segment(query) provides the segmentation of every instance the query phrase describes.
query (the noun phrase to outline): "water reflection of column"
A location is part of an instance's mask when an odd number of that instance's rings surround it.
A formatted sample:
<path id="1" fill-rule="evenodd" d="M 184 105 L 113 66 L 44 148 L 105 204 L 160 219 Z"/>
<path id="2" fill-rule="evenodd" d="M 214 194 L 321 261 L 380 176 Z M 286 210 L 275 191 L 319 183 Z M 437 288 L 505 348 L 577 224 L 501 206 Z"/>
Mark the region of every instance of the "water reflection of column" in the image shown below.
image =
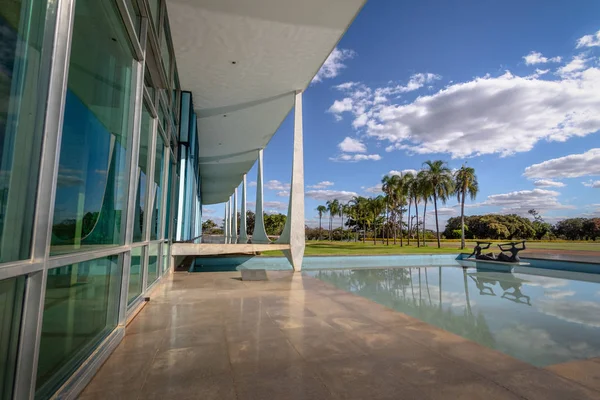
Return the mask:
<path id="1" fill-rule="evenodd" d="M 467 269 L 463 268 L 464 288 L 466 300 L 467 310 L 469 316 L 472 316 L 472 312 L 470 302 L 468 287 L 467 274 L 466 270 Z"/>
<path id="2" fill-rule="evenodd" d="M 441 310 L 442 306 L 442 272 L 441 267 L 438 267 L 439 279 L 438 277 L 439 283 L 439 307 Z"/>
<path id="3" fill-rule="evenodd" d="M 239 243 L 245 244 L 248 242 L 247 229 L 247 220 L 246 197 L 247 181 L 247 177 L 245 173 L 243 177 L 242 192 L 241 206 L 240 219 L 240 230 Z"/>

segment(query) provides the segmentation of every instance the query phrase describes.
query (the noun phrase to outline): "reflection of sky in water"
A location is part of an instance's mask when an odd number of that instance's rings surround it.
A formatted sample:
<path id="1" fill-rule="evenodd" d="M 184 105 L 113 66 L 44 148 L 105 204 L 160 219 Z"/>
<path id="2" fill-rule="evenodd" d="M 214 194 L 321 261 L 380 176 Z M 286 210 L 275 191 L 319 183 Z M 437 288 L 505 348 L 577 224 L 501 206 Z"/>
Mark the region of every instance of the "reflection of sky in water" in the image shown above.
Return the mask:
<path id="1" fill-rule="evenodd" d="M 514 274 L 449 267 L 416 267 L 406 268 L 309 271 L 305 273 L 372 300 L 537 366 L 544 366 L 573 360 L 600 356 L 600 283 L 598 275 L 543 271 L 547 276 L 528 274 L 534 270 L 523 268 Z"/>

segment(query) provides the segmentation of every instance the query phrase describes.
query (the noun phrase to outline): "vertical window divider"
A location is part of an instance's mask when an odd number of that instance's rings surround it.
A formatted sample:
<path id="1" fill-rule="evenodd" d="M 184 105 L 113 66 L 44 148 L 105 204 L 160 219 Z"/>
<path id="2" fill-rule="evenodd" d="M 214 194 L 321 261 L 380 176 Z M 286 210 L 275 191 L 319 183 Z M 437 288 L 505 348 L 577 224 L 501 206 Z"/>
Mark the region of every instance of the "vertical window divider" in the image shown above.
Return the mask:
<path id="1" fill-rule="evenodd" d="M 48 7 L 42 54 L 42 71 L 49 71 L 48 99 L 44 116 L 42 148 L 35 209 L 35 222 L 32 237 L 32 246 L 31 255 L 32 259 L 44 263 L 43 269 L 28 276 L 26 284 L 17 360 L 13 398 L 18 399 L 30 399 L 35 395 L 38 360 L 44 308 L 44 294 L 47 276 L 49 252 L 56 187 L 66 95 L 75 5 L 75 0 L 58 0 L 54 8 Z"/>

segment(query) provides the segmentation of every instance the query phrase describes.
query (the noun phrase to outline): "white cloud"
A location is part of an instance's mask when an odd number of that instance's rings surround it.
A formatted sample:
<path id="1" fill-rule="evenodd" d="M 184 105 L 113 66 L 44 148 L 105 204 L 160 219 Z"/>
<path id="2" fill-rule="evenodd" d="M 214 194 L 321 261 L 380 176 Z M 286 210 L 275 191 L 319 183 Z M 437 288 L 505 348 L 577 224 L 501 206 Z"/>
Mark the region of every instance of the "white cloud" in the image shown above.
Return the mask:
<path id="1" fill-rule="evenodd" d="M 368 193 L 374 194 L 378 194 L 382 193 L 382 184 L 376 184 L 375 186 L 369 187 L 362 187 L 363 190 Z"/>
<path id="2" fill-rule="evenodd" d="M 542 55 L 542 53 L 533 51 L 528 54 L 529 55 L 523 56 L 526 65 L 532 65 L 551 62 L 559 62 L 561 61 L 561 57 L 559 56 L 548 58 Z"/>
<path id="3" fill-rule="evenodd" d="M 594 188 L 600 188 L 600 180 L 594 181 L 591 180 L 587 182 L 582 182 L 583 185 L 587 187 Z"/>
<path id="4" fill-rule="evenodd" d="M 555 179 L 568 178 L 575 178 L 584 176 L 588 176 L 600 175 L 600 148 L 593 148 L 584 153 L 578 154 L 573 154 L 558 158 L 548 160 L 538 164 L 531 165 L 525 169 L 524 175 L 529 178 Z"/>
<path id="5" fill-rule="evenodd" d="M 580 71 L 585 70 L 588 59 L 585 59 L 584 55 L 580 54 L 581 55 L 574 56 L 570 62 L 557 70 L 557 74 L 562 77 L 566 79 L 572 79 L 579 78 L 583 72 Z"/>
<path id="6" fill-rule="evenodd" d="M 285 191 L 281 191 L 276 194 L 279 197 L 289 197 L 290 193 L 290 191 L 284 190 Z"/>
<path id="7" fill-rule="evenodd" d="M 342 91 L 348 90 L 357 85 L 359 83 L 350 81 L 351 82 L 347 82 L 334 86 L 334 88 L 335 88 Z"/>
<path id="8" fill-rule="evenodd" d="M 257 185 L 256 181 L 252 181 L 248 183 L 248 186 L 251 187 L 255 187 Z"/>
<path id="9" fill-rule="evenodd" d="M 596 47 L 600 46 L 600 30 L 594 34 L 586 35 L 582 37 L 577 40 L 577 48 L 586 47 Z"/>
<path id="10" fill-rule="evenodd" d="M 343 141 L 338 144 L 338 148 L 343 152 L 348 153 L 364 153 L 368 150 L 365 144 L 358 140 L 350 137 L 346 137 Z"/>
<path id="11" fill-rule="evenodd" d="M 356 162 L 360 161 L 371 160 L 376 161 L 381 160 L 381 156 L 377 154 L 347 154 L 343 153 L 337 156 L 328 158 L 332 161 L 339 162 Z"/>
<path id="12" fill-rule="evenodd" d="M 534 186 L 539 187 L 545 188 L 546 187 L 564 187 L 565 185 L 564 183 L 545 179 L 540 179 L 542 180 L 537 180 L 534 182 Z"/>
<path id="13" fill-rule="evenodd" d="M 396 170 L 392 170 L 388 172 L 388 175 L 394 175 L 401 176 L 405 175 L 409 173 L 413 175 L 417 175 L 418 173 L 418 171 L 414 169 L 405 169 L 401 171 Z"/>
<path id="14" fill-rule="evenodd" d="M 313 79 L 312 83 L 320 82 L 326 79 L 335 78 L 346 66 L 343 62 L 354 57 L 356 54 L 353 50 L 345 49 L 339 49 L 336 47 L 330 54 L 318 72 Z"/>
<path id="15" fill-rule="evenodd" d="M 390 96 L 419 85 L 412 84 L 373 88 L 355 82 L 340 89 L 344 99 L 350 99 L 343 112 L 350 112 L 353 117 L 353 127 L 380 141 L 387 142 L 386 151 L 401 150 L 418 154 L 446 153 L 458 158 L 487 154 L 499 154 L 503 156 L 529 151 L 541 140 L 562 142 L 574 137 L 584 137 L 600 130 L 600 67 L 588 67 L 584 55 L 578 55 L 557 71 L 558 79 L 542 70 L 531 76 L 516 76 L 507 71 L 503 75 L 478 77 L 470 81 L 451 84 L 433 94 L 417 97 L 413 102 L 401 103 Z M 386 101 L 374 100 L 380 97 Z M 421 82 L 415 78 L 414 83 Z"/>
<path id="16" fill-rule="evenodd" d="M 289 190 L 291 186 L 290 183 L 283 183 L 277 180 L 270 180 L 263 185 L 266 189 L 283 191 L 288 190 Z"/>
<path id="17" fill-rule="evenodd" d="M 341 100 L 337 100 L 329 107 L 328 112 L 335 114 L 340 114 L 344 112 L 347 112 L 352 111 L 353 103 L 352 99 L 350 98 L 345 98 Z"/>
<path id="18" fill-rule="evenodd" d="M 347 191 L 325 190 L 310 190 L 305 193 L 305 196 L 313 199 L 323 201 L 332 200 L 336 199 L 344 203 L 350 201 L 354 197 L 359 195 L 355 192 Z"/>
<path id="19" fill-rule="evenodd" d="M 205 215 L 211 215 L 216 213 L 216 210 L 215 210 L 211 208 L 203 207 L 202 210 L 202 214 Z"/>
<path id="20" fill-rule="evenodd" d="M 438 207 L 438 215 L 441 216 L 450 216 L 455 215 L 459 212 L 456 208 L 452 207 Z M 431 215 L 435 215 L 435 211 L 432 206 L 427 212 L 427 214 Z"/>
<path id="21" fill-rule="evenodd" d="M 288 208 L 288 203 L 281 202 L 277 201 L 265 201 L 263 204 L 264 208 L 267 209 L 283 210 L 287 210 Z"/>
<path id="22" fill-rule="evenodd" d="M 335 185 L 334 184 L 334 182 L 328 181 L 322 181 L 314 185 L 309 185 L 308 188 L 315 189 L 323 189 L 327 187 Z"/>
<path id="23" fill-rule="evenodd" d="M 502 194 L 497 194 L 488 196 L 487 200 L 480 204 L 486 206 L 491 206 L 500 207 L 502 213 L 515 213 L 521 215 L 526 215 L 531 208 L 540 211 L 575 208 L 572 206 L 561 204 L 558 200 L 559 192 L 542 189 L 535 189 L 533 190 L 526 190 L 518 191 Z"/>

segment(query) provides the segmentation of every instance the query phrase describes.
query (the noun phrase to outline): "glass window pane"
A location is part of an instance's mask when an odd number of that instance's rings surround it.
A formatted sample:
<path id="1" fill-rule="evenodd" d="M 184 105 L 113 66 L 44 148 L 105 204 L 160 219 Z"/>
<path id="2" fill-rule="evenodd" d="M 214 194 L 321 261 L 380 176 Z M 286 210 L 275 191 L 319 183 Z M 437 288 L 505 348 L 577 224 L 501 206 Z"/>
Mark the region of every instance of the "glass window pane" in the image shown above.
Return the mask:
<path id="1" fill-rule="evenodd" d="M 12 395 L 17 354 L 18 343 L 22 312 L 25 284 L 25 276 L 13 278 L 0 281 L 0 399 L 11 399 Z"/>
<path id="2" fill-rule="evenodd" d="M 161 135 L 157 133 L 156 147 L 154 171 L 153 203 L 154 204 L 152 212 L 151 223 L 151 229 L 150 240 L 155 240 L 162 237 L 161 224 L 161 216 L 163 193 L 164 149 L 164 142 Z"/>
<path id="3" fill-rule="evenodd" d="M 65 266 L 49 270 L 46 289 L 36 387 L 36 399 L 48 399 L 94 350 L 101 341 L 117 326 L 121 283 L 121 269 L 118 256 L 111 256 L 94 260 Z"/>
<path id="4" fill-rule="evenodd" d="M 171 57 L 168 44 L 168 38 L 167 33 L 168 29 L 168 25 L 165 23 L 163 28 L 163 32 L 161 34 L 161 42 L 160 49 L 163 66 L 167 77 L 168 81 L 170 81 L 171 72 L 171 68 L 170 64 L 171 60 Z"/>
<path id="5" fill-rule="evenodd" d="M 159 266 L 159 262 L 158 258 L 159 254 L 159 244 L 149 244 L 148 268 L 148 273 L 147 286 L 150 286 L 153 282 L 157 280 L 158 276 Z"/>
<path id="6" fill-rule="evenodd" d="M 148 2 L 150 10 L 151 17 L 156 30 L 158 30 L 159 13 L 160 9 L 160 4 L 159 0 L 148 0 Z"/>
<path id="7" fill-rule="evenodd" d="M 155 96 L 156 94 L 154 86 L 152 83 L 152 80 L 148 69 L 146 66 L 144 77 L 144 84 L 147 90 L 150 97 L 150 99 L 153 103 L 155 100 Z"/>
<path id="8" fill-rule="evenodd" d="M 172 186 L 172 176 L 173 162 L 170 157 L 170 161 L 168 165 L 167 181 L 166 190 L 166 208 L 165 212 L 166 216 L 165 218 L 164 235 L 163 237 L 169 239 L 169 228 L 171 225 L 170 219 L 171 217 L 171 200 L 173 187 Z"/>
<path id="9" fill-rule="evenodd" d="M 130 141 L 130 116 L 131 78 L 133 61 L 125 31 L 113 2 L 89 0 L 78 0 L 76 4 L 75 17 L 63 129 L 53 226 L 51 255 L 98 247 L 122 244 L 121 219 L 126 210 L 127 178 L 126 163 L 127 147 Z"/>
<path id="10" fill-rule="evenodd" d="M 151 136 L 153 133 L 153 120 L 145 103 L 142 108 L 142 112 L 140 136 L 140 146 L 139 150 L 137 187 L 136 202 L 133 237 L 133 242 L 139 242 L 146 239 L 146 232 L 144 219 L 145 215 L 147 178 L 149 158 L 149 144 Z"/>
<path id="11" fill-rule="evenodd" d="M 46 9 L 46 1 L 20 0 L 0 0 L 0 262 L 20 260 L 29 258 L 34 207 L 40 156 L 40 148 L 42 132 L 42 113 L 38 112 L 38 100 L 44 98 L 42 83 L 39 78 Z"/>
<path id="12" fill-rule="evenodd" d="M 169 245 L 166 241 L 162 246 L 162 268 L 163 274 L 168 269 L 169 263 L 168 264 L 169 258 L 169 254 L 170 250 Z"/>
<path id="13" fill-rule="evenodd" d="M 126 6 L 133 23 L 138 39 L 139 39 L 141 31 L 141 18 L 137 4 L 137 2 L 133 0 L 125 0 L 125 4 Z"/>
<path id="14" fill-rule="evenodd" d="M 136 247 L 131 250 L 131 256 L 130 275 L 129 279 L 128 300 L 128 305 L 132 303 L 142 292 L 143 275 L 143 251 L 142 247 Z"/>

